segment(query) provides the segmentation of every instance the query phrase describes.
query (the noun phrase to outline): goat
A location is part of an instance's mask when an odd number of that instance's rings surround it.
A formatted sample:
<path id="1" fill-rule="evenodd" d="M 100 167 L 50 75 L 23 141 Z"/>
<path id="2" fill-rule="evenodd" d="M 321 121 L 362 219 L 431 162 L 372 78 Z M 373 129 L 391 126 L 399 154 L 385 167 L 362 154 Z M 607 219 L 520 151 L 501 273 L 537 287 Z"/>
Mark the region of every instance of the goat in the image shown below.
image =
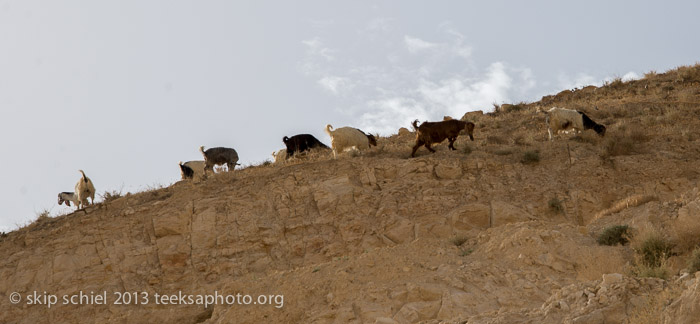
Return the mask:
<path id="1" fill-rule="evenodd" d="M 334 156 L 334 158 L 337 157 L 337 154 L 347 149 L 354 147 L 361 151 L 366 148 L 371 148 L 372 145 L 377 146 L 376 138 L 372 135 L 368 135 L 358 129 L 350 127 L 342 127 L 332 131 L 332 127 L 329 123 L 326 127 L 325 131 L 331 138 L 331 144 Z"/>
<path id="2" fill-rule="evenodd" d="M 274 159 L 274 163 L 280 163 L 286 160 L 287 158 L 287 150 L 285 149 L 281 149 L 275 152 L 272 152 L 272 155 Z"/>
<path id="3" fill-rule="evenodd" d="M 195 177 L 200 178 L 204 178 L 204 173 L 205 161 L 189 161 L 184 163 L 180 160 L 179 165 L 181 172 L 181 179 L 183 180 L 190 179 L 194 179 Z"/>
<path id="4" fill-rule="evenodd" d="M 369 148 L 371 148 L 371 146 L 377 146 L 377 141 L 375 136 L 371 134 L 365 134 L 362 130 L 358 129 L 357 130 L 366 136 L 368 140 Z M 377 137 L 379 136 L 377 133 Z"/>
<path id="5" fill-rule="evenodd" d="M 70 204 L 72 201 L 77 208 L 79 204 L 77 197 L 74 192 L 62 192 L 58 194 L 58 204 L 61 205 L 65 203 L 66 205 L 70 207 L 72 205 Z"/>
<path id="6" fill-rule="evenodd" d="M 545 112 L 546 116 L 546 121 L 548 128 L 549 140 L 553 140 L 553 135 L 557 135 L 561 131 L 572 129 L 576 131 L 582 131 L 588 129 L 593 129 L 599 136 L 604 136 L 606 131 L 606 127 L 593 121 L 585 113 L 575 110 L 554 107 Z"/>
<path id="7" fill-rule="evenodd" d="M 211 170 L 213 173 L 213 166 L 218 165 L 226 164 L 229 171 L 233 171 L 236 165 L 241 165 L 237 163 L 239 159 L 237 152 L 231 148 L 220 147 L 216 147 L 204 150 L 204 146 L 200 146 L 200 151 L 204 158 L 204 163 L 203 172 L 205 177 L 207 170 Z"/>
<path id="8" fill-rule="evenodd" d="M 416 131 L 416 142 L 412 150 L 411 157 L 414 157 L 417 150 L 423 144 L 431 152 L 435 153 L 436 151 L 430 147 L 431 144 L 438 143 L 448 139 L 449 143 L 448 147 L 452 150 L 457 150 L 453 147 L 457 137 L 462 130 L 466 130 L 469 137 L 472 141 L 474 140 L 473 136 L 474 124 L 475 123 L 452 119 L 438 122 L 424 122 L 419 126 L 417 125 L 418 121 L 417 119 L 411 124 Z"/>
<path id="9" fill-rule="evenodd" d="M 91 197 L 91 203 L 94 204 L 94 198 L 96 191 L 93 182 L 85 174 L 83 170 L 78 171 L 83 175 L 76 184 L 75 187 L 75 195 L 77 199 L 76 205 L 79 210 L 82 206 L 83 208 L 89 205 L 87 197 Z"/>
<path id="10" fill-rule="evenodd" d="M 291 157 L 296 153 L 300 153 L 309 150 L 313 148 L 319 148 L 330 149 L 326 145 L 322 143 L 312 135 L 308 134 L 300 134 L 290 137 L 284 136 L 282 140 L 286 146 L 287 158 Z"/>

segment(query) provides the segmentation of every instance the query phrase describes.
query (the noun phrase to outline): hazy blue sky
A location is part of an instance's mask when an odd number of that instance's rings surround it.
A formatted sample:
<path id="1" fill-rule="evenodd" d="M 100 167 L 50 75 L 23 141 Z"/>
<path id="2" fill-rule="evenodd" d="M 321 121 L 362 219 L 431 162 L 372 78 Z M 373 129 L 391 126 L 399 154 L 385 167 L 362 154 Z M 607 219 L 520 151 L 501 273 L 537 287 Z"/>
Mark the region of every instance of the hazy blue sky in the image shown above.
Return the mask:
<path id="1" fill-rule="evenodd" d="M 67 211 L 55 204 L 59 191 L 72 191 L 81 168 L 93 179 L 99 194 L 107 190 L 140 191 L 150 186 L 171 184 L 179 179 L 178 161 L 200 160 L 199 145 L 235 147 L 244 165 L 269 159 L 272 151 L 283 148 L 282 137 L 311 132 L 326 144 L 330 142 L 323 129 L 328 122 L 337 127 L 349 125 L 386 135 L 416 119 L 441 119 L 443 115 L 460 116 L 467 111 L 492 109 L 492 103 L 534 101 L 567 88 L 600 83 L 614 77 L 636 78 L 653 69 L 658 72 L 698 62 L 700 51 L 700 1 L 251 1 L 99 0 L 67 1 L 0 0 L 0 126 L 2 161 L 0 231 L 13 229 L 34 219 L 39 211 L 50 208 L 53 215 Z"/>

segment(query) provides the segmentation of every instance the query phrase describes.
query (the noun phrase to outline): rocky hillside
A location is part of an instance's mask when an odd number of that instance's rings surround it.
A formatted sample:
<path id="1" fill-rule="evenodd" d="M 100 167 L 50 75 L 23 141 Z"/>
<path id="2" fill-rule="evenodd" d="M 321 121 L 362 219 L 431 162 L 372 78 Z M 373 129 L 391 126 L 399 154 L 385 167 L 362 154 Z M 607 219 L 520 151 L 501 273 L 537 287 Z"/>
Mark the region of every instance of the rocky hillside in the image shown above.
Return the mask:
<path id="1" fill-rule="evenodd" d="M 181 181 L 167 188 L 120 196 L 68 215 L 44 219 L 0 237 L 0 323 L 565 323 L 696 323 L 700 317 L 700 277 L 687 267 L 700 240 L 700 192 L 698 188 L 700 149 L 700 68 L 698 64 L 628 82 L 616 80 L 604 86 L 567 90 L 534 103 L 501 105 L 491 114 L 469 113 L 462 117 L 476 124 L 474 143 L 460 136 L 453 152 L 441 143 L 434 155 L 421 148 L 416 158 L 408 158 L 415 135 L 407 131 L 379 139 L 379 146 L 359 155 L 347 154 L 335 160 L 323 151 L 282 164 L 264 164 L 214 176 L 204 181 Z M 588 131 L 548 141 L 543 110 L 555 106 L 578 109 L 607 126 L 605 138 Z M 614 225 L 628 225 L 628 245 L 599 245 L 599 234 Z M 648 262 L 649 241 L 668 247 L 654 262 Z"/>

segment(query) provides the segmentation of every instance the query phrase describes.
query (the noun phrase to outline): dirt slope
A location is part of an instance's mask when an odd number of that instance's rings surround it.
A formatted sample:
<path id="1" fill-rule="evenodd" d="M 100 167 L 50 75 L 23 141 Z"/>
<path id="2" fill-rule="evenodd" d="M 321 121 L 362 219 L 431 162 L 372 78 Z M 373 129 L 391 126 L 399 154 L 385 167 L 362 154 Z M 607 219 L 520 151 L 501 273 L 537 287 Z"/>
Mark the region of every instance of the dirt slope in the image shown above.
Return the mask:
<path id="1" fill-rule="evenodd" d="M 255 323 L 260 322 L 309 323 L 696 323 L 700 317 L 700 278 L 682 274 L 691 251 L 700 241 L 700 194 L 698 187 L 700 142 L 700 67 L 695 65 L 629 82 L 614 81 L 604 87 L 569 90 L 530 104 L 501 105 L 493 114 L 467 113 L 463 118 L 477 123 L 474 143 L 460 136 L 452 153 L 441 143 L 434 155 L 421 148 L 417 158 L 409 159 L 413 133 L 380 138 L 378 147 L 358 157 L 348 155 L 335 159 L 323 152 L 283 164 L 254 166 L 199 182 L 181 181 L 167 188 L 123 196 L 62 217 L 43 218 L 0 239 L 0 323 Z M 595 237 L 609 225 L 628 224 L 638 233 L 653 228 L 674 243 L 673 252 L 665 265 L 670 272 L 664 279 L 637 276 L 635 246 L 600 246 Z M 589 131 L 548 142 L 543 110 L 553 106 L 580 109 L 609 128 L 604 139 Z M 282 295 L 267 305 L 156 305 L 155 294 L 164 295 L 215 295 Z M 32 293 L 59 298 L 54 306 L 27 304 Z M 63 304 L 63 297 L 82 293 L 94 297 L 81 305 Z M 129 305 L 115 305 L 116 293 L 137 293 Z M 17 305 L 10 302 L 15 291 L 23 298 Z M 107 300 L 100 303 L 93 298 L 105 291 Z"/>

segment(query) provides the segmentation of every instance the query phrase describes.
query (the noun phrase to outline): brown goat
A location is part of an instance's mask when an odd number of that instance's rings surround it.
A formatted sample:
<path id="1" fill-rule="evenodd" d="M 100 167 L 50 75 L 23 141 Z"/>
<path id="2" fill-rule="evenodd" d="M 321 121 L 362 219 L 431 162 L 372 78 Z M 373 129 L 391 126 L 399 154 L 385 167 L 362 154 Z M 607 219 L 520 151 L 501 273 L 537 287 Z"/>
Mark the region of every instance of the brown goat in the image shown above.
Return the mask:
<path id="1" fill-rule="evenodd" d="M 439 122 L 423 122 L 419 127 L 417 124 L 419 120 L 415 120 L 412 125 L 416 131 L 416 143 L 413 148 L 411 157 L 414 157 L 417 150 L 421 145 L 425 145 L 428 150 L 434 153 L 436 151 L 429 146 L 432 144 L 436 144 L 448 139 L 449 143 L 448 147 L 452 150 L 457 150 L 453 147 L 457 137 L 462 130 L 466 130 L 471 140 L 473 141 L 473 131 L 475 126 L 474 123 L 453 119 Z"/>

